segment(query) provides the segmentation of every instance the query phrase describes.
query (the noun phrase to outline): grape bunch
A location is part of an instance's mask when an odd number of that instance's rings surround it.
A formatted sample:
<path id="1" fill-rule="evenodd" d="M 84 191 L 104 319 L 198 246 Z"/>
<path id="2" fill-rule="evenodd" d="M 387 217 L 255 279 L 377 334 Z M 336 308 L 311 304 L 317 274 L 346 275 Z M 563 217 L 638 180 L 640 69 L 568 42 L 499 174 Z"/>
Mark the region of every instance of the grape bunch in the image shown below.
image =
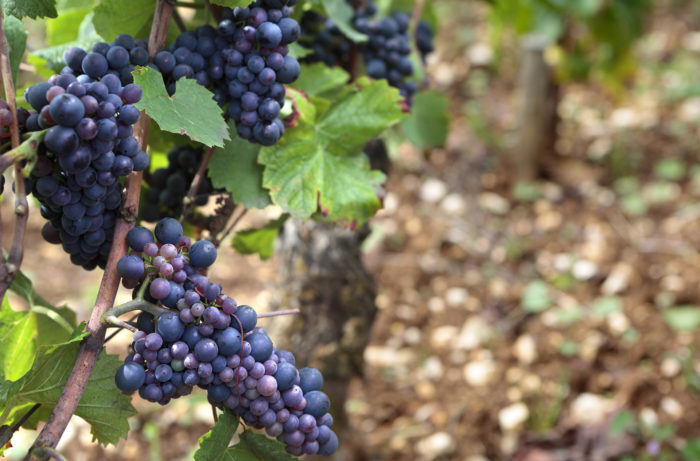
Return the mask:
<path id="1" fill-rule="evenodd" d="M 73 66 L 79 66 L 72 59 L 79 54 L 83 55 L 80 66 L 86 73 L 77 77 L 70 73 L 56 75 L 27 89 L 24 97 L 34 110 L 22 115 L 24 128 L 29 132 L 47 130 L 38 151 L 38 160 L 30 175 L 32 192 L 41 204 L 41 214 L 48 221 L 42 229 L 42 236 L 51 243 L 61 244 L 73 263 L 89 270 L 98 266 L 104 267 L 110 249 L 118 210 L 121 204 L 122 185 L 119 178 L 148 167 L 150 158 L 140 147 L 138 140 L 132 136 L 133 126 L 139 119 L 139 111 L 133 104 L 141 99 L 142 89 L 133 83 L 123 86 L 119 77 L 107 71 L 107 66 L 99 64 L 104 57 L 97 53 L 77 53 L 73 47 L 66 52 L 66 61 Z"/>
<path id="2" fill-rule="evenodd" d="M 408 14 L 398 11 L 385 18 L 375 18 L 378 10 L 374 2 L 368 1 L 363 9 L 357 10 L 353 18 L 353 27 L 370 38 L 366 43 L 359 44 L 358 48 L 362 55 L 366 73 L 373 78 L 387 80 L 390 85 L 397 88 L 410 106 L 413 95 L 417 90 L 417 85 L 408 79 L 414 75 L 413 63 L 411 59 L 411 42 L 409 33 L 410 19 Z M 329 66 L 340 66 L 347 69 L 351 67 L 351 52 L 353 44 L 331 20 L 313 11 L 306 11 L 301 18 L 302 35 L 299 41 L 301 45 L 311 50 L 311 54 L 302 58 L 306 62 L 321 62 Z M 416 28 L 415 35 L 416 46 L 424 63 L 428 54 L 434 50 L 432 29 L 429 23 L 421 21 Z"/>
<path id="3" fill-rule="evenodd" d="M 257 0 L 245 8 L 226 9 L 217 30 L 205 24 L 194 31 L 182 32 L 168 50 L 156 54 L 152 66 L 163 73 L 169 93 L 175 92 L 175 82 L 181 78 L 193 78 L 214 92 L 216 101 L 222 106 L 228 105 L 226 114 L 236 122 L 238 134 L 249 141 L 265 145 L 271 145 L 277 142 L 284 132 L 284 126 L 279 117 L 281 109 L 284 104 L 285 90 L 284 84 L 292 83 L 299 76 L 300 67 L 296 59 L 288 55 L 288 45 L 297 40 L 300 30 L 298 23 L 290 17 L 290 8 L 298 0 Z"/>
<path id="4" fill-rule="evenodd" d="M 365 8 L 356 12 L 353 22 L 356 29 L 369 37 L 367 42 L 359 45 L 359 49 L 362 54 L 367 75 L 376 79 L 386 79 L 391 86 L 396 87 L 410 106 L 413 94 L 417 91 L 417 85 L 413 82 L 405 80 L 413 75 L 413 64 L 410 57 L 411 51 L 411 41 L 408 31 L 410 24 L 410 17 L 406 13 L 398 11 L 387 17 L 380 19 L 374 19 L 377 9 L 373 3 L 369 2 Z"/>
<path id="5" fill-rule="evenodd" d="M 434 35 L 432 27 L 427 21 L 420 21 L 416 27 L 415 34 L 415 39 L 417 48 L 421 56 L 422 61 L 425 63 L 428 55 L 433 52 L 435 48 L 433 41 Z"/>
<path id="6" fill-rule="evenodd" d="M 64 55 L 65 67 L 61 70 L 61 74 L 70 74 L 80 78 L 81 82 L 100 79 L 104 75 L 111 74 L 119 78 L 123 86 L 133 83 L 133 77 L 131 73 L 137 65 L 142 66 L 147 65 L 149 61 L 149 56 L 147 48 L 147 43 L 143 40 L 136 40 L 128 34 L 119 34 L 112 43 L 100 42 L 93 45 L 92 49 L 89 53 L 78 47 L 69 48 Z"/>
<path id="7" fill-rule="evenodd" d="M 169 162 L 167 168 L 156 169 L 146 181 L 149 186 L 144 188 L 143 203 L 141 210 L 142 219 L 149 222 L 154 222 L 169 216 L 179 216 L 183 210 L 183 202 L 188 192 L 189 187 L 193 180 L 201 164 L 203 156 L 203 149 L 188 145 L 172 147 L 167 156 Z M 194 205 L 201 206 L 206 204 L 210 195 L 216 192 L 208 175 L 204 175 L 201 179 Z"/>
<path id="8" fill-rule="evenodd" d="M 206 240 L 191 243 L 190 239 L 183 236 L 180 224 L 172 218 L 165 218 L 157 223 L 154 236 L 148 229 L 138 226 L 129 231 L 126 238 L 131 252 L 119 261 L 117 269 L 126 286 L 134 288 L 136 294 L 143 291 L 146 299 L 171 309 L 156 318 L 142 311 L 137 321 L 138 331 L 134 333 L 131 353 L 117 371 L 115 381 L 118 388 L 127 393 L 138 391 L 143 399 L 165 405 L 172 399 L 190 394 L 195 387 L 206 388 L 209 402 L 217 407 L 234 413 L 251 426 L 262 429 L 285 444 L 287 451 L 295 455 L 310 454 L 330 455 L 337 449 L 338 439 L 330 428 L 334 420 L 329 413 L 330 401 L 321 390 L 323 378 L 320 372 L 313 368 L 296 369 L 294 355 L 284 350 L 276 350 L 264 329 L 256 326 L 258 317 L 254 309 L 246 305 L 237 305 L 236 301 L 221 292 L 221 285 L 212 282 L 198 272 L 214 264 L 217 254 L 215 246 Z"/>
<path id="9" fill-rule="evenodd" d="M 305 11 L 301 18 L 300 23 L 302 34 L 299 40 L 300 45 L 310 50 L 312 52 L 302 58 L 302 62 L 312 63 L 321 62 L 330 67 L 339 66 L 346 69 L 350 67 L 351 63 L 351 59 L 352 41 L 345 36 L 335 24 L 332 20 L 312 10 Z"/>

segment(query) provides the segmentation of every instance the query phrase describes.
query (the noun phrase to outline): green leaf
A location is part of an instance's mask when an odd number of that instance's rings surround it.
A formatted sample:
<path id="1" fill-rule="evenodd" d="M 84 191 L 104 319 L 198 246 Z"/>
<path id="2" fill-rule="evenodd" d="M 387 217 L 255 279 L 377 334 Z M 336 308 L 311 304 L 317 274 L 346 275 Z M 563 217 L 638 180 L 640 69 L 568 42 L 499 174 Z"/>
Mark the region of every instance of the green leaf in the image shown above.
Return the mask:
<path id="1" fill-rule="evenodd" d="M 225 140 L 230 139 L 227 126 L 223 118 L 220 108 L 213 98 L 212 93 L 192 79 L 183 78 L 177 81 L 175 94 L 169 98 L 164 85 L 162 75 L 157 71 L 148 67 L 140 67 L 133 72 L 134 82 L 143 88 L 143 97 L 136 105 L 137 109 L 144 110 L 156 122 L 162 130 L 185 135 L 196 141 L 208 146 L 223 146 Z"/>
<path id="2" fill-rule="evenodd" d="M 105 41 L 112 42 L 117 35 L 125 33 L 129 34 L 136 38 L 144 38 L 149 36 L 155 8 L 156 0 L 103 0 L 95 9 L 93 20 L 94 27 Z"/>
<path id="3" fill-rule="evenodd" d="M 276 440 L 261 434 L 257 434 L 247 430 L 241 434 L 241 441 L 235 445 L 229 448 L 221 459 L 227 461 L 257 461 L 261 460 L 270 461 L 297 461 L 297 459 L 285 451 L 284 445 L 280 442 Z"/>
<path id="4" fill-rule="evenodd" d="M 56 0 L 1 0 L 0 4 L 5 15 L 6 16 L 12 15 L 20 19 L 24 17 L 29 17 L 33 19 L 40 18 L 49 17 L 53 18 L 57 16 L 56 4 Z"/>
<path id="5" fill-rule="evenodd" d="M 402 98 L 396 89 L 389 86 L 385 80 L 371 81 L 365 77 L 357 80 L 356 91 L 351 93 L 341 100 L 334 103 L 315 127 L 318 136 L 322 137 L 330 150 L 339 153 L 353 153 L 370 139 L 375 137 L 405 117 L 400 104 Z"/>
<path id="6" fill-rule="evenodd" d="M 271 222 L 262 228 L 258 229 L 248 229 L 237 232 L 233 240 L 233 246 L 240 254 L 258 254 L 262 260 L 266 260 L 270 258 L 274 251 L 274 242 L 284 222 L 288 219 L 288 215 L 285 214 L 278 219 Z"/>
<path id="7" fill-rule="evenodd" d="M 88 7 L 84 9 L 74 9 L 61 13 L 57 18 L 46 21 L 46 32 L 47 36 L 46 41 L 48 45 L 55 46 L 78 39 L 78 30 L 74 25 L 81 23 L 85 17 L 91 11 Z"/>
<path id="8" fill-rule="evenodd" d="M 340 30 L 345 36 L 355 42 L 364 42 L 367 40 L 367 36 L 359 32 L 353 27 L 352 22 L 354 11 L 350 5 L 344 0 L 321 0 L 327 16 Z"/>
<path id="9" fill-rule="evenodd" d="M 127 418 L 137 413 L 130 403 L 131 397 L 120 392 L 116 387 L 114 380 L 114 374 L 122 362 L 118 357 L 102 351 L 101 355 L 94 368 L 75 413 L 90 424 L 93 436 L 102 444 L 116 444 L 120 438 L 126 437 L 129 429 Z M 78 342 L 72 342 L 46 354 L 41 352 L 30 372 L 23 378 L 22 387 L 14 397 L 16 404 L 37 403 L 48 406 L 55 405 L 75 362 L 79 347 Z"/>
<path id="10" fill-rule="evenodd" d="M 687 441 L 681 452 L 682 455 L 685 461 L 695 461 L 700 459 L 700 439 L 695 438 Z"/>
<path id="11" fill-rule="evenodd" d="M 596 299 L 593 304 L 593 311 L 597 316 L 605 317 L 615 312 L 618 312 L 622 310 L 622 304 L 619 297 L 613 296 L 608 296 Z"/>
<path id="12" fill-rule="evenodd" d="M 261 149 L 258 161 L 264 165 L 263 186 L 269 189 L 274 202 L 293 216 L 308 218 L 320 208 L 322 213 L 333 221 L 345 220 L 361 224 L 372 217 L 381 204 L 377 194 L 385 177 L 380 171 L 371 171 L 368 158 L 360 152 L 366 142 L 400 120 L 402 116 L 399 93 L 383 81 L 372 82 L 364 77 L 345 92 L 339 100 L 333 101 L 317 98 L 308 99 L 298 92 L 290 91 L 299 114 L 296 126 L 288 131 L 278 144 Z"/>
<path id="13" fill-rule="evenodd" d="M 22 22 L 14 16 L 7 16 L 3 22 L 3 30 L 7 38 L 10 48 L 10 60 L 13 80 L 16 81 L 19 68 L 26 47 L 27 33 Z"/>
<path id="14" fill-rule="evenodd" d="M 546 283 L 540 280 L 529 282 L 525 288 L 523 293 L 521 302 L 525 311 L 535 313 L 543 312 L 551 307 L 552 301 L 548 292 L 548 287 Z"/>
<path id="15" fill-rule="evenodd" d="M 231 140 L 226 142 L 222 148 L 216 148 L 209 164 L 208 173 L 214 187 L 219 188 L 224 188 L 232 194 L 234 202 L 243 204 L 247 208 L 263 208 L 271 203 L 269 191 L 263 188 L 262 184 L 263 172 L 263 167 L 257 163 L 258 154 L 260 150 L 260 145 L 251 143 L 239 137 L 236 131 L 235 122 L 231 121 L 229 125 Z"/>
<path id="16" fill-rule="evenodd" d="M 211 0 L 210 3 L 227 7 L 232 8 L 234 8 L 238 6 L 242 7 L 246 7 L 247 6 L 251 3 L 250 0 Z"/>
<path id="17" fill-rule="evenodd" d="M 31 368 L 36 356 L 36 319 L 29 311 L 19 312 L 12 310 L 6 296 L 0 309 L 0 364 L 0 377 L 12 381 L 16 381 L 23 377 Z"/>
<path id="18" fill-rule="evenodd" d="M 194 454 L 195 461 L 216 461 L 224 458 L 225 452 L 227 451 L 230 442 L 238 427 L 238 420 L 230 411 L 226 410 L 220 416 L 213 428 L 199 439 L 199 448 Z"/>
<path id="19" fill-rule="evenodd" d="M 629 410 L 625 410 L 617 414 L 611 423 L 609 429 L 610 435 L 617 436 L 622 434 L 633 427 L 635 423 L 635 417 L 633 413 Z"/>
<path id="20" fill-rule="evenodd" d="M 293 87 L 305 93 L 310 96 L 321 96 L 325 93 L 339 88 L 349 81 L 350 76 L 344 69 L 337 67 L 328 67 L 321 63 L 316 63 L 309 65 L 302 65 L 302 70 L 298 79 L 294 82 Z"/>
<path id="21" fill-rule="evenodd" d="M 664 311 L 663 316 L 665 320 L 672 329 L 676 331 L 684 331 L 691 332 L 696 330 L 700 324 L 700 307 L 696 306 L 678 306 Z"/>
<path id="22" fill-rule="evenodd" d="M 65 65 L 63 57 L 66 50 L 72 47 L 78 47 L 89 51 L 95 43 L 101 41 L 101 37 L 96 32 L 92 22 L 93 13 L 88 13 L 83 19 L 78 28 L 78 32 L 76 40 L 47 48 L 33 52 L 31 56 L 41 58 L 46 60 L 46 66 L 56 72 L 59 72 Z"/>
<path id="23" fill-rule="evenodd" d="M 299 60 L 313 53 L 311 49 L 304 47 L 295 42 L 288 45 L 289 49 L 289 55 Z"/>
<path id="24" fill-rule="evenodd" d="M 56 5 L 58 12 L 61 14 L 71 10 L 78 9 L 89 9 L 94 6 L 95 0 L 57 0 Z"/>
<path id="25" fill-rule="evenodd" d="M 448 110 L 449 104 L 446 96 L 435 91 L 427 91 L 416 94 L 410 116 L 402 120 L 401 124 L 405 135 L 415 146 L 421 149 L 426 149 L 444 146 L 448 134 L 449 122 Z"/>

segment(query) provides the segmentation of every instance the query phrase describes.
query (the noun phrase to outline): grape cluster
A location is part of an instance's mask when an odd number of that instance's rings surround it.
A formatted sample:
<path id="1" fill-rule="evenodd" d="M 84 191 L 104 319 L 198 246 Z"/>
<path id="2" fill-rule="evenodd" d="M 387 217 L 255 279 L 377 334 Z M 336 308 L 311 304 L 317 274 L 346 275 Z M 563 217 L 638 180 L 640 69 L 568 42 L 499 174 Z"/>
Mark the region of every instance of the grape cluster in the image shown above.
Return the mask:
<path id="1" fill-rule="evenodd" d="M 24 127 L 28 132 L 47 130 L 38 151 L 38 160 L 31 173 L 32 192 L 41 204 L 41 214 L 48 221 L 42 229 L 43 238 L 52 243 L 61 244 L 73 263 L 88 269 L 104 266 L 110 249 L 118 210 L 121 204 L 122 185 L 119 178 L 148 167 L 149 158 L 133 135 L 133 126 L 139 119 L 139 111 L 133 104 L 141 99 L 142 89 L 133 83 L 123 86 L 119 77 L 107 71 L 107 65 L 101 66 L 96 64 L 103 56 L 97 53 L 76 53 L 77 47 L 66 51 L 66 61 L 73 66 L 79 66 L 73 59 L 76 55 L 83 55 L 79 67 L 87 72 L 77 77 L 71 73 L 56 75 L 27 89 L 25 99 L 33 108 L 24 121 Z"/>
<path id="2" fill-rule="evenodd" d="M 413 94 L 417 91 L 417 85 L 413 82 L 405 80 L 413 74 L 413 64 L 410 57 L 411 51 L 411 41 L 408 31 L 410 24 L 410 17 L 406 13 L 398 11 L 387 17 L 380 19 L 374 19 L 377 9 L 373 3 L 369 2 L 365 8 L 356 12 L 353 22 L 356 29 L 369 37 L 367 42 L 359 45 L 359 49 L 362 54 L 366 72 L 371 77 L 377 79 L 386 79 L 390 85 L 397 88 L 410 106 Z"/>
<path id="3" fill-rule="evenodd" d="M 115 375 L 116 386 L 125 393 L 137 391 L 142 398 L 165 405 L 172 399 L 191 393 L 196 386 L 207 390 L 209 403 L 242 417 L 248 425 L 265 430 L 268 435 L 278 438 L 291 454 L 331 454 L 337 449 L 338 439 L 330 428 L 334 419 L 329 415 L 330 402 L 326 394 L 320 391 L 323 381 L 321 373 L 313 368 L 296 369 L 294 355 L 287 351 L 275 349 L 265 330 L 256 326 L 258 317 L 254 309 L 246 305 L 239 305 L 221 292 L 221 286 L 208 280 L 199 270 L 213 265 L 218 252 L 213 244 L 204 240 L 193 243 L 182 235 L 182 228 L 176 220 L 168 217 L 158 222 L 155 228 L 155 240 L 149 230 L 140 226 L 130 230 L 126 237 L 131 252 L 119 261 L 117 269 L 127 287 L 135 287 L 136 293 L 143 288 L 147 299 L 171 309 L 155 318 L 150 314 L 141 312 L 137 324 L 139 329 L 133 336 L 132 351 Z"/>
<path id="4" fill-rule="evenodd" d="M 433 52 L 435 50 L 433 40 L 434 35 L 432 27 L 427 21 L 420 21 L 416 27 L 415 34 L 416 45 L 421 57 L 422 61 L 425 62 L 427 55 Z"/>
<path id="5" fill-rule="evenodd" d="M 174 147 L 170 150 L 167 156 L 169 162 L 167 168 L 156 169 L 146 181 L 149 186 L 144 188 L 144 198 L 141 213 L 142 219 L 149 222 L 154 222 L 169 216 L 179 216 L 183 209 L 183 201 L 202 161 L 203 155 L 203 149 L 188 145 Z M 194 205 L 201 206 L 206 204 L 210 195 L 216 192 L 208 175 L 204 175 L 201 179 Z"/>
<path id="6" fill-rule="evenodd" d="M 409 106 L 412 102 L 412 96 L 417 90 L 417 84 L 408 80 L 414 73 L 411 57 L 411 42 L 409 33 L 410 19 L 408 14 L 398 11 L 385 18 L 377 18 L 377 6 L 369 0 L 363 9 L 357 10 L 353 18 L 353 27 L 370 38 L 366 42 L 357 46 L 362 54 L 366 72 L 371 78 L 387 80 L 390 85 L 397 87 Z M 337 65 L 346 68 L 350 67 L 352 43 L 331 20 L 313 11 L 306 11 L 300 20 L 303 34 L 299 41 L 301 45 L 311 50 L 311 54 L 302 58 L 306 62 L 322 62 L 329 66 Z M 429 53 L 434 50 L 432 29 L 429 23 L 421 21 L 416 28 L 415 34 L 416 46 L 424 62 Z"/>
<path id="7" fill-rule="evenodd" d="M 297 40 L 300 30 L 298 23 L 290 17 L 290 8 L 298 0 L 256 0 L 246 8 L 224 9 L 224 18 L 216 29 L 207 25 L 199 27 L 196 31 L 182 32 L 168 50 L 159 52 L 151 65 L 164 75 L 166 85 L 171 95 L 175 90 L 175 82 L 181 78 L 194 78 L 202 85 L 212 90 L 218 103 L 222 106 L 228 105 L 226 114 L 236 122 L 238 134 L 249 141 L 265 145 L 271 145 L 277 142 L 284 132 L 284 125 L 278 117 L 284 104 L 285 90 L 284 84 L 292 83 L 299 76 L 300 66 L 296 59 L 288 55 L 288 45 Z"/>
<path id="8" fill-rule="evenodd" d="M 311 63 L 321 62 L 330 67 L 337 66 L 349 69 L 351 56 L 352 43 L 340 30 L 332 20 L 312 10 L 308 10 L 302 16 L 300 22 L 302 34 L 299 40 L 300 45 L 311 50 L 311 53 L 303 58 L 302 61 Z"/>

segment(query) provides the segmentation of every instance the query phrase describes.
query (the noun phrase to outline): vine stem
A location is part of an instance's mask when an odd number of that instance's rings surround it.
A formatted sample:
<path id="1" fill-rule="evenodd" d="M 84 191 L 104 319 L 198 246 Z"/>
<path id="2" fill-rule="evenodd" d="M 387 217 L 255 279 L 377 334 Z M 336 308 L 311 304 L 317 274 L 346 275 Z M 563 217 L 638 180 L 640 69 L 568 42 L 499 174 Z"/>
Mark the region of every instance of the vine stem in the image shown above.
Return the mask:
<path id="1" fill-rule="evenodd" d="M 221 242 L 225 240 L 235 228 L 240 221 L 246 214 L 248 210 L 247 208 L 244 208 L 240 214 L 235 218 L 227 229 L 218 237 L 216 239 L 213 243 L 217 246 L 219 246 Z"/>
<path id="2" fill-rule="evenodd" d="M 411 18 L 411 27 L 412 35 L 416 29 L 422 15 L 424 7 L 424 0 L 416 0 L 412 13 Z"/>
<path id="3" fill-rule="evenodd" d="M 0 268 L 0 299 L 4 297 L 7 290 L 12 283 L 20 267 L 23 257 L 23 246 L 28 216 L 28 206 L 21 164 L 15 161 L 14 166 L 15 191 L 14 210 L 15 217 L 14 224 L 14 233 L 7 261 Z M 10 125 L 11 145 L 13 149 L 20 145 L 19 128 L 16 113 L 16 105 L 15 90 L 9 56 L 9 44 L 5 35 L 3 26 L 4 14 L 0 6 L 0 71 L 5 93 L 5 99 L 13 118 Z M 0 239 L 2 234 L 0 224 Z"/>
<path id="4" fill-rule="evenodd" d="M 73 368 L 62 392 L 47 422 L 24 460 L 34 459 L 34 450 L 39 450 L 43 447 L 55 448 L 76 409 L 95 364 L 98 359 L 104 343 L 107 325 L 102 322 L 102 317 L 113 305 L 120 279 L 116 270 L 117 261 L 126 253 L 126 234 L 133 226 L 137 215 L 142 176 L 141 172 L 135 172 L 126 177 L 126 190 L 121 211 L 122 216 L 116 223 L 113 242 L 94 308 L 88 322 L 87 329 L 90 333 L 82 342 Z M 169 23 L 174 8 L 165 0 L 157 0 L 148 46 L 150 57 L 164 47 Z M 146 150 L 150 119 L 143 112 L 134 134 L 139 138 L 142 149 Z"/>
<path id="5" fill-rule="evenodd" d="M 37 150 L 46 133 L 47 129 L 42 131 L 33 132 L 23 143 L 0 156 L 0 174 L 4 173 L 8 167 L 22 160 L 27 160 L 29 164 L 34 163 L 36 160 Z"/>
<path id="6" fill-rule="evenodd" d="M 183 212 L 180 218 L 181 223 L 191 214 L 200 184 L 205 174 L 209 163 L 213 155 L 215 147 L 213 146 L 207 150 L 198 170 L 194 177 L 187 195 L 184 200 Z"/>
<path id="7" fill-rule="evenodd" d="M 160 307 L 147 301 L 140 299 L 135 299 L 114 307 L 106 311 L 103 315 L 103 322 L 109 322 L 108 318 L 112 317 L 116 318 L 128 312 L 136 311 L 136 310 L 148 312 L 157 317 L 168 312 L 174 312 L 173 310 Z"/>
<path id="8" fill-rule="evenodd" d="M 257 318 L 264 318 L 280 316 L 287 315 L 295 315 L 301 313 L 300 309 L 292 309 L 288 310 L 282 310 L 258 314 Z"/>

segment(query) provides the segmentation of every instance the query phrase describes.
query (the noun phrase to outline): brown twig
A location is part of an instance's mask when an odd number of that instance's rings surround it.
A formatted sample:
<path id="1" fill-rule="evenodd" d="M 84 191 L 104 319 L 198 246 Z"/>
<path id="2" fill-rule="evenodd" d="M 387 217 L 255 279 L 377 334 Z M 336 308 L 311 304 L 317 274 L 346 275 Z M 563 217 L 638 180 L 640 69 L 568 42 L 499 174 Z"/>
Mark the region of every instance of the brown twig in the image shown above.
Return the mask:
<path id="1" fill-rule="evenodd" d="M 190 188 L 187 195 L 184 200 L 183 207 L 183 211 L 179 221 L 182 223 L 190 216 L 202 179 L 206 173 L 207 168 L 213 154 L 215 147 L 211 146 L 207 151 L 191 184 Z"/>
<path id="2" fill-rule="evenodd" d="M 173 9 L 173 18 L 180 31 L 182 32 L 186 31 L 186 27 L 177 9 Z"/>
<path id="3" fill-rule="evenodd" d="M 416 0 L 413 11 L 411 17 L 411 25 L 410 29 L 412 34 L 414 33 L 422 15 L 424 7 L 424 0 Z"/>
<path id="4" fill-rule="evenodd" d="M 248 210 L 247 208 L 244 208 L 240 214 L 235 218 L 231 224 L 223 233 L 221 237 L 217 237 L 213 243 L 217 246 L 229 236 L 229 235 L 235 228 L 240 221 L 246 214 Z"/>
<path id="5" fill-rule="evenodd" d="M 55 447 L 77 407 L 91 373 L 103 347 L 107 325 L 102 322 L 102 317 L 113 305 L 120 279 L 116 270 L 117 261 L 126 253 L 126 233 L 132 228 L 137 215 L 142 176 L 141 172 L 135 172 L 126 177 L 126 190 L 121 211 L 123 217 L 116 223 L 112 246 L 95 304 L 87 328 L 90 333 L 82 343 L 72 371 L 51 415 L 33 445 L 33 449 L 44 447 Z M 154 56 L 158 50 L 163 48 L 173 8 L 164 0 L 157 0 L 154 19 L 149 40 L 149 55 Z M 150 120 L 143 112 L 135 133 L 140 140 L 142 149 L 146 148 Z M 31 450 L 26 459 L 32 459 Z"/>
<path id="6" fill-rule="evenodd" d="M 4 298 L 6 291 L 12 283 L 18 271 L 23 258 L 23 245 L 28 216 L 28 206 L 21 163 L 16 162 L 14 171 L 15 189 L 14 214 L 15 212 L 14 233 L 7 261 L 0 268 L 0 298 Z M 16 115 L 16 108 L 15 89 L 13 81 L 9 56 L 9 45 L 3 29 L 3 12 L 0 6 L 0 68 L 5 94 L 5 99 L 11 113 Z M 17 117 L 13 115 L 13 119 L 10 125 L 11 143 L 13 149 L 20 145 L 19 129 Z"/>
<path id="7" fill-rule="evenodd" d="M 283 310 L 275 311 L 271 312 L 261 313 L 257 315 L 258 319 L 261 318 L 266 318 L 287 315 L 293 315 L 301 313 L 300 309 L 291 309 L 289 310 Z"/>

